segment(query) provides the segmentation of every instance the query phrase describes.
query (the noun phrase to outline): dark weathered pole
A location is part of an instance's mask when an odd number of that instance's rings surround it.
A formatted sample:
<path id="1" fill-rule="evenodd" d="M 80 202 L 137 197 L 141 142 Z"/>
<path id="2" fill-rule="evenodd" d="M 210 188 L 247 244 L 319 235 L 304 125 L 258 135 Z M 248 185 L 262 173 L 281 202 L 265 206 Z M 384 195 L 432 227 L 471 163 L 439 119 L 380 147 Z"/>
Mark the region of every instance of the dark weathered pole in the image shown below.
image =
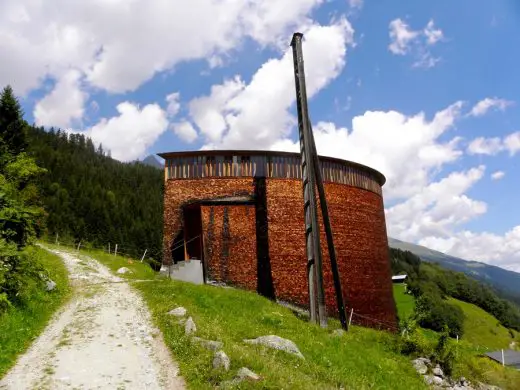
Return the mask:
<path id="1" fill-rule="evenodd" d="M 293 56 L 298 117 L 298 124 L 300 140 L 300 147 L 302 162 L 302 172 L 304 199 L 306 247 L 310 305 L 311 321 L 315 320 L 316 315 L 315 311 L 314 296 L 314 283 L 313 279 L 315 276 L 317 302 L 318 306 L 318 323 L 323 327 L 327 326 L 322 264 L 318 219 L 317 215 L 315 191 L 315 174 L 312 153 L 313 149 L 311 143 L 310 128 L 308 112 L 303 59 L 302 48 L 302 40 L 303 34 L 299 33 L 294 33 L 291 43 L 293 51 Z"/>
<path id="2" fill-rule="evenodd" d="M 333 276 L 337 304 L 339 317 L 343 329 L 348 330 L 348 324 L 346 316 L 345 307 L 342 291 L 341 280 L 337 262 L 332 230 L 329 216 L 322 175 L 321 168 L 314 140 L 313 132 L 311 126 L 310 132 L 313 160 L 314 169 L 316 176 L 316 180 L 320 202 L 324 227 L 325 229 L 330 262 Z"/>

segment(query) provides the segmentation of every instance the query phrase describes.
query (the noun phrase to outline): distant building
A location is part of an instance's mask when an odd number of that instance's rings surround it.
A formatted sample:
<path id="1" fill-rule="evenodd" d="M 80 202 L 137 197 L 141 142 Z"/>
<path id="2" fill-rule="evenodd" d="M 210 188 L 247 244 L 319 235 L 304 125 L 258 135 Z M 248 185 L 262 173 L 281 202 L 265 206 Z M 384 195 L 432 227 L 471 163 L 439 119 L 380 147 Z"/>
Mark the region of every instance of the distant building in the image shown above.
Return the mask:
<path id="1" fill-rule="evenodd" d="M 507 349 L 508 350 L 503 350 L 487 353 L 485 355 L 495 361 L 501 364 L 503 363 L 502 356 L 504 360 L 504 365 L 512 367 L 520 370 L 520 352 L 515 350 Z M 503 351 L 503 356 L 502 354 Z"/>
<path id="2" fill-rule="evenodd" d="M 404 275 L 398 275 L 392 276 L 392 283 L 395 284 L 400 284 L 404 283 L 407 279 L 407 275 L 406 274 Z"/>
<path id="3" fill-rule="evenodd" d="M 185 269 L 191 258 L 200 260 L 200 280 L 205 283 L 224 283 L 255 291 L 265 296 L 306 307 L 308 303 L 308 285 L 306 268 L 304 206 L 300 155 L 296 153 L 261 151 L 198 151 L 159 154 L 165 161 L 163 272 L 189 272 Z M 381 173 L 363 165 L 339 159 L 320 157 L 322 172 L 345 301 L 359 315 L 354 322 L 367 326 L 392 328 L 397 325 L 396 312 L 392 291 L 391 274 L 382 190 L 385 179 Z M 330 314 L 336 315 L 337 309 L 332 274 L 326 246 L 326 238 L 322 227 L 321 241 L 323 249 L 324 281 L 327 308 Z"/>

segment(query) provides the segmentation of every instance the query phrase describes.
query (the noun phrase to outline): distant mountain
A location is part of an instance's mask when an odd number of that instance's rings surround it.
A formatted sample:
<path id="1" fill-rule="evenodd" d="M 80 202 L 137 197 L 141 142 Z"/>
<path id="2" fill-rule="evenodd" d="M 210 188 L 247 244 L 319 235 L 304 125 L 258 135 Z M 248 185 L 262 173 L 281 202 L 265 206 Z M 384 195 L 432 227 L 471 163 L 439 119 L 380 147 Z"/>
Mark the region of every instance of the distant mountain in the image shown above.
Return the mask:
<path id="1" fill-rule="evenodd" d="M 389 245 L 390 247 L 409 251 L 418 256 L 424 261 L 433 263 L 437 263 L 443 267 L 455 271 L 462 272 L 476 280 L 485 282 L 489 284 L 497 290 L 501 292 L 503 296 L 513 300 L 520 304 L 520 273 L 503 269 L 499 267 L 475 261 L 469 261 L 452 256 L 418 245 L 405 242 L 389 237 Z"/>
<path id="2" fill-rule="evenodd" d="M 143 164 L 158 168 L 162 170 L 164 167 L 153 155 L 149 155 L 144 159 L 142 161 Z"/>

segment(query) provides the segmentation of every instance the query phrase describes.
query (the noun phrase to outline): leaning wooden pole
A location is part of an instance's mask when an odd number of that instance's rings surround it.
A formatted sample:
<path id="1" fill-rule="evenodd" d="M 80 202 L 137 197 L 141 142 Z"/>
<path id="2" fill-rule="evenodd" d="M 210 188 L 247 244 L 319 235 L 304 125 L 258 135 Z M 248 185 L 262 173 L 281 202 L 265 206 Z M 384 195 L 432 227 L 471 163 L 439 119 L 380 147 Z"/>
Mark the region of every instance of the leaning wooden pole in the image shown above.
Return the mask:
<path id="1" fill-rule="evenodd" d="M 325 230 L 330 261 L 334 284 L 339 318 L 343 329 L 348 330 L 349 325 L 348 324 L 346 314 L 346 310 L 342 291 L 341 280 L 337 260 L 333 237 L 332 228 L 330 221 L 328 210 L 321 169 L 317 152 L 314 140 L 313 132 L 311 126 L 310 132 L 313 161 L 314 169 L 316 176 L 316 180 L 322 214 L 323 222 Z"/>
<path id="2" fill-rule="evenodd" d="M 311 321 L 317 321 L 322 328 L 327 326 L 326 312 L 320 240 L 315 190 L 315 171 L 313 161 L 309 119 L 306 92 L 302 47 L 302 33 L 294 33 L 291 43 L 293 51 L 293 56 L 298 117 L 298 124 L 302 165 L 302 173 L 304 202 L 307 265 L 309 289 L 309 301 Z M 316 295 L 318 310 L 316 317 L 315 300 Z M 314 283 L 316 287 L 316 294 L 314 290 Z"/>

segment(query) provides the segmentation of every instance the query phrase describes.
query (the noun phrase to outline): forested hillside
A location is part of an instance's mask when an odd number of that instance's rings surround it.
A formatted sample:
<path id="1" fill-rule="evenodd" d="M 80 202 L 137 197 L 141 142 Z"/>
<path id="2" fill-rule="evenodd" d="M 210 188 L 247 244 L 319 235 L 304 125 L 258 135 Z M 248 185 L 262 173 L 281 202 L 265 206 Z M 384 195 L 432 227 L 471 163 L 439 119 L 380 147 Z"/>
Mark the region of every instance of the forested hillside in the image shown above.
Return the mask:
<path id="1" fill-rule="evenodd" d="M 42 203 L 46 212 L 45 233 L 53 239 L 57 233 L 60 240 L 88 243 L 100 247 L 107 247 L 110 242 L 113 247 L 117 242 L 120 252 L 140 257 L 146 248 L 150 257 L 160 261 L 162 237 L 162 191 L 163 181 L 162 170 L 137 162 L 131 163 L 123 163 L 109 157 L 101 145 L 96 148 L 91 140 L 85 136 L 52 129 L 46 132 L 43 128 L 29 127 L 27 133 L 28 151 L 35 159 L 38 165 L 48 170 L 38 180 Z"/>
<path id="2" fill-rule="evenodd" d="M 406 273 L 409 278 L 408 285 L 409 289 L 416 298 L 418 319 L 421 326 L 439 331 L 446 325 L 450 328 L 450 332 L 454 335 L 461 335 L 464 316 L 461 309 L 455 305 L 450 304 L 445 298 L 452 297 L 476 305 L 496 317 L 505 327 L 520 331 L 520 309 L 512 303 L 499 297 L 491 288 L 466 276 L 465 274 L 444 269 L 434 264 L 421 262 L 420 258 L 408 251 L 403 251 L 399 249 L 389 248 L 393 275 Z"/>

